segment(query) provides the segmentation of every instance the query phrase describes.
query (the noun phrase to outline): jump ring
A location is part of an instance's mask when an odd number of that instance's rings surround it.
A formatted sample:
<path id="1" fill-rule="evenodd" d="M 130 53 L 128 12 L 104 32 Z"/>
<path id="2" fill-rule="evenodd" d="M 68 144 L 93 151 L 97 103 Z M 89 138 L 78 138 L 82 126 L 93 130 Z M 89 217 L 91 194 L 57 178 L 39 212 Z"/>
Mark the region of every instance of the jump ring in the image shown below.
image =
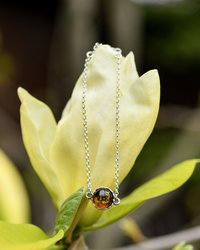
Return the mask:
<path id="1" fill-rule="evenodd" d="M 91 192 L 87 192 L 86 194 L 86 198 L 91 199 L 92 197 L 92 193 Z"/>
<path id="2" fill-rule="evenodd" d="M 94 52 L 90 51 L 86 53 L 86 55 L 88 58 L 92 57 L 93 53 Z"/>
<path id="3" fill-rule="evenodd" d="M 115 196 L 114 203 L 113 201 L 114 205 L 119 205 L 120 203 L 120 198 L 116 197 Z"/>

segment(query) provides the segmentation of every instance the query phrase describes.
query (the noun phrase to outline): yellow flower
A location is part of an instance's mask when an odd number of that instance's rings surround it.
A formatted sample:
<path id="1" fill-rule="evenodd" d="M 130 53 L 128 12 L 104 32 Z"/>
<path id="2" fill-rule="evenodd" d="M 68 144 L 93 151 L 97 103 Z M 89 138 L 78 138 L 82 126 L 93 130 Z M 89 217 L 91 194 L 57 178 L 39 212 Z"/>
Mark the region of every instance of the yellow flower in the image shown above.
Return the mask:
<path id="1" fill-rule="evenodd" d="M 76 84 L 71 98 L 64 109 L 63 114 L 60 120 L 57 124 L 51 111 L 48 106 L 30 95 L 26 90 L 19 88 L 18 92 L 21 102 L 21 121 L 22 133 L 25 146 L 32 164 L 34 168 L 46 186 L 52 197 L 54 203 L 58 209 L 66 198 L 83 186 L 86 186 L 86 177 L 84 145 L 82 113 L 81 103 L 82 99 L 82 79 L 83 75 L 81 75 Z M 115 140 L 115 108 L 116 70 L 116 60 L 113 54 L 111 47 L 107 45 L 100 45 L 89 63 L 88 69 L 87 107 L 88 127 L 92 189 L 102 186 L 106 186 L 113 189 L 114 183 Z M 133 53 L 131 52 L 126 57 L 122 57 L 121 64 L 120 122 L 120 160 L 119 164 L 120 168 L 119 174 L 120 182 L 124 179 L 134 164 L 136 159 L 147 139 L 151 133 L 157 117 L 159 107 L 160 91 L 159 77 L 157 70 L 150 70 L 139 78 L 135 65 Z M 92 223 L 101 214 L 89 203 L 82 217 L 81 223 L 87 225 Z"/>
<path id="2" fill-rule="evenodd" d="M 30 218 L 30 208 L 28 196 L 22 179 L 18 172 L 16 168 L 13 164 L 1 149 L 0 150 L 0 220 L 3 220 L 8 222 L 17 223 L 22 223 L 29 222 Z"/>

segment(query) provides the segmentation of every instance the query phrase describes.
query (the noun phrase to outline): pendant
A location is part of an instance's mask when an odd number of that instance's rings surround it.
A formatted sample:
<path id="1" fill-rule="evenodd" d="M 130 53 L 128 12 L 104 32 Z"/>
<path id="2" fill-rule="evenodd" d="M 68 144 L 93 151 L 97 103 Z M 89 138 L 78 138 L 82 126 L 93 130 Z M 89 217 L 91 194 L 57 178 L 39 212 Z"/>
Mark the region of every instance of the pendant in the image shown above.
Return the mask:
<path id="1" fill-rule="evenodd" d="M 120 199 L 116 197 L 115 196 L 112 190 L 106 187 L 99 187 L 101 188 L 97 188 L 92 194 L 87 193 L 86 196 L 89 200 L 90 198 L 92 202 L 95 207 L 96 208 L 100 210 L 105 210 L 110 208 L 114 205 L 118 205 L 120 203 Z"/>

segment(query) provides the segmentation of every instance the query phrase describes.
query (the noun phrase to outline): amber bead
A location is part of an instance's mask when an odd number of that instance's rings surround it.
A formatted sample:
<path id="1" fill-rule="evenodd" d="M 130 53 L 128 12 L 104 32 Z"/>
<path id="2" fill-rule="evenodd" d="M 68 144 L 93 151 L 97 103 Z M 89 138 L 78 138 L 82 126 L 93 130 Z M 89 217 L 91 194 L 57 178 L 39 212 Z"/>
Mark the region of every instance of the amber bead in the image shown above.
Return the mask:
<path id="1" fill-rule="evenodd" d="M 109 188 L 103 187 L 99 187 L 101 188 L 96 189 L 93 194 L 92 197 L 92 201 L 95 207 L 101 210 L 104 210 L 109 208 L 113 205 L 114 197 L 113 193 Z"/>

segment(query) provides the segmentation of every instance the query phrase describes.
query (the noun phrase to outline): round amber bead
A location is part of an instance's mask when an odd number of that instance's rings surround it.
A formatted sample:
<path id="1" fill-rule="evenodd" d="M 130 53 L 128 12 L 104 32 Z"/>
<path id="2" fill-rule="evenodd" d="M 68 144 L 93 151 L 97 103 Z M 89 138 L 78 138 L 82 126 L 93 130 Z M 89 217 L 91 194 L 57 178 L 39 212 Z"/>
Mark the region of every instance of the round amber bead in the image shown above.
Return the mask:
<path id="1" fill-rule="evenodd" d="M 114 197 L 113 193 L 109 188 L 103 187 L 99 187 L 101 188 L 96 189 L 92 195 L 92 201 L 95 207 L 101 210 L 104 210 L 109 208 L 113 205 Z"/>

